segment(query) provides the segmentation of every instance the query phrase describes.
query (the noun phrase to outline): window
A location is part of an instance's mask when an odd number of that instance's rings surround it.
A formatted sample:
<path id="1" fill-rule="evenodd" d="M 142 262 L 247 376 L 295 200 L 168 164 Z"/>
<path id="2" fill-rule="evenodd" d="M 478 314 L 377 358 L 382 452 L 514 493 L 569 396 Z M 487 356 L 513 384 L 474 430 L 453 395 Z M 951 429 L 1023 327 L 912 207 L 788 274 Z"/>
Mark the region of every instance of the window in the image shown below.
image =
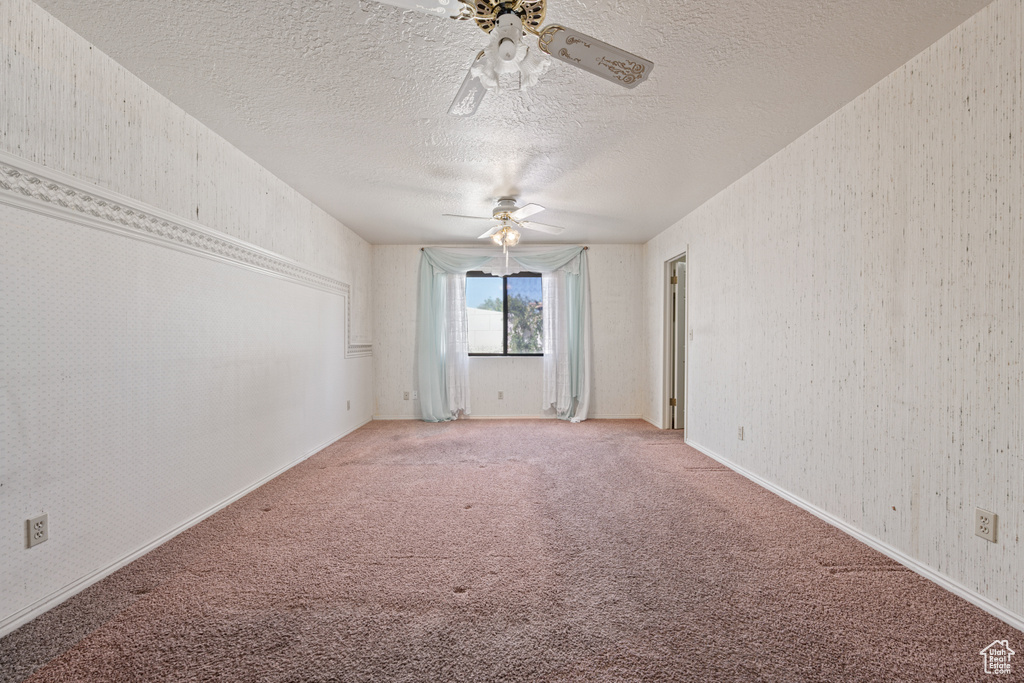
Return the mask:
<path id="1" fill-rule="evenodd" d="M 536 273 L 520 273 L 503 277 L 490 275 L 480 272 L 468 272 L 466 283 L 466 300 L 469 334 L 469 355 L 543 355 L 543 312 L 541 276 Z"/>

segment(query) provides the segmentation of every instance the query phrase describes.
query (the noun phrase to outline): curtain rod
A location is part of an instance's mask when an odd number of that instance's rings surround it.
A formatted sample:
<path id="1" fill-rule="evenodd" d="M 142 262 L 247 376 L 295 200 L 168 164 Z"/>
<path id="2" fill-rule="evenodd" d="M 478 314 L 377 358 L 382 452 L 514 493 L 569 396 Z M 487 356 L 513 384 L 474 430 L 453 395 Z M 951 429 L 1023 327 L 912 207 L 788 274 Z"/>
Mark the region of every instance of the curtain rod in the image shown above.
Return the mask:
<path id="1" fill-rule="evenodd" d="M 582 249 L 585 250 L 589 250 L 589 246 L 583 246 Z M 421 247 L 421 251 L 423 251 L 425 248 L 426 247 Z"/>

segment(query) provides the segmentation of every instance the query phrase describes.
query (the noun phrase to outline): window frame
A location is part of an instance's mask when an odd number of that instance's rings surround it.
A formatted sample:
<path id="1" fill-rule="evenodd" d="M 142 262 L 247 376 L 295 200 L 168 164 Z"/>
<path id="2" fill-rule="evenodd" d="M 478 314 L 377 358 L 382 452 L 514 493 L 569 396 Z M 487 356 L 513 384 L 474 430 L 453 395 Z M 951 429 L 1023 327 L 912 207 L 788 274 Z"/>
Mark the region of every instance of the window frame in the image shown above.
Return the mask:
<path id="1" fill-rule="evenodd" d="M 541 279 L 541 273 L 526 271 L 500 276 L 480 271 L 470 271 L 466 273 L 466 279 L 473 278 L 500 278 L 502 282 L 503 328 L 503 353 L 481 353 L 469 352 L 468 355 L 472 357 L 543 357 L 543 351 L 536 353 L 508 353 L 508 322 L 509 311 L 508 300 L 508 287 L 507 278 L 527 277 Z"/>

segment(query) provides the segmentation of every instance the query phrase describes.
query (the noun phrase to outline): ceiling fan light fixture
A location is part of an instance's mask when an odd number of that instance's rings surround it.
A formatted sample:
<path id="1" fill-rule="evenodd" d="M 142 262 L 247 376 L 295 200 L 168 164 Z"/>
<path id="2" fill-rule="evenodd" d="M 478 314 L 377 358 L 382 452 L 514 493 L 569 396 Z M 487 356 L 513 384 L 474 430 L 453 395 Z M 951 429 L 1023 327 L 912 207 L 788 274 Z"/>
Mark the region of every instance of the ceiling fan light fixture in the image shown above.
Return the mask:
<path id="1" fill-rule="evenodd" d="M 516 14 L 507 13 L 499 17 L 497 24 L 491 33 L 491 40 L 485 48 L 481 57 L 475 62 L 470 71 L 471 76 L 477 79 L 489 91 L 497 93 L 501 91 L 500 80 L 502 74 L 519 74 L 520 89 L 531 87 L 536 84 L 539 78 L 548 68 L 550 60 L 540 49 L 530 49 L 523 36 L 522 21 Z"/>
<path id="2" fill-rule="evenodd" d="M 546 0 L 458 0 L 454 3 L 450 0 L 377 0 L 382 3 L 449 17 L 456 20 L 475 22 L 478 28 L 491 35 L 491 42 L 474 60 L 448 110 L 450 115 L 464 117 L 473 116 L 487 92 L 500 93 L 502 88 L 499 82 L 502 76 L 519 76 L 518 90 L 532 87 L 548 67 L 548 57 L 583 70 L 623 87 L 631 88 L 648 79 L 654 66 L 653 62 L 587 35 L 558 24 L 543 25 L 546 14 Z M 536 47 L 526 46 L 524 33 L 537 38 Z"/>
<path id="3" fill-rule="evenodd" d="M 521 236 L 518 230 L 507 224 L 503 224 L 499 230 L 489 237 L 495 245 L 505 248 L 516 246 L 519 242 Z"/>
<path id="4" fill-rule="evenodd" d="M 482 216 L 472 216 L 457 214 L 442 214 L 447 217 L 489 221 L 493 223 L 491 227 L 476 239 L 490 239 L 495 245 L 504 247 L 507 253 L 507 247 L 517 245 L 520 240 L 520 229 L 534 230 L 539 232 L 556 235 L 561 234 L 565 229 L 561 227 L 524 220 L 545 210 L 543 206 L 533 203 L 517 206 L 516 199 L 509 197 L 501 197 L 497 201 L 490 217 Z"/>

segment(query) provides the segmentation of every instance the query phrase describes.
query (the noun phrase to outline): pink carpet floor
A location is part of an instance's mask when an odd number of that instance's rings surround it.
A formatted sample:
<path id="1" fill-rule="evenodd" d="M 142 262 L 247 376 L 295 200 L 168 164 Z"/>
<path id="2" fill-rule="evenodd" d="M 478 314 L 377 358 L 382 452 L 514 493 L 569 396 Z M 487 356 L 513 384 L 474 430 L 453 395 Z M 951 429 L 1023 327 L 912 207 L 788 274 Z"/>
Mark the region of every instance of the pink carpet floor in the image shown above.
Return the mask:
<path id="1" fill-rule="evenodd" d="M 659 431 L 640 421 L 467 421 L 455 423 L 373 422 L 0 641 L 0 681 L 65 681 L 345 681 L 1024 681 L 1024 635 L 684 445 L 678 433 Z M 985 676 L 979 651 L 995 639 L 1009 639 L 1022 658 L 1011 676 Z"/>

